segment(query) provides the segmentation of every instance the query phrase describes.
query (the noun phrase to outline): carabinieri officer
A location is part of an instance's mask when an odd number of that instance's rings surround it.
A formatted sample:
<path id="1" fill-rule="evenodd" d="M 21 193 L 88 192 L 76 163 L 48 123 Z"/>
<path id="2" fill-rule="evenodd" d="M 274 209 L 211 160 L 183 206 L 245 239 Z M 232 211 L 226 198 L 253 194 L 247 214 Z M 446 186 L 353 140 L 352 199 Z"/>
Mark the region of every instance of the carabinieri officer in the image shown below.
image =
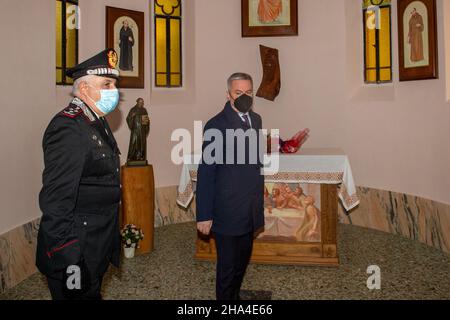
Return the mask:
<path id="1" fill-rule="evenodd" d="M 49 289 L 53 299 L 101 299 L 101 286 L 103 277 L 110 263 L 118 267 L 120 254 L 119 207 L 121 197 L 119 149 L 112 132 L 104 116 L 115 109 L 119 101 L 119 93 L 116 86 L 119 75 L 117 67 L 117 53 L 111 49 L 107 49 L 67 71 L 66 75 L 74 79 L 73 90 L 74 99 L 50 121 L 43 138 L 43 147 L 45 168 L 43 172 L 43 185 L 39 197 L 40 208 L 43 213 L 38 234 L 36 265 L 41 272 L 47 276 Z"/>

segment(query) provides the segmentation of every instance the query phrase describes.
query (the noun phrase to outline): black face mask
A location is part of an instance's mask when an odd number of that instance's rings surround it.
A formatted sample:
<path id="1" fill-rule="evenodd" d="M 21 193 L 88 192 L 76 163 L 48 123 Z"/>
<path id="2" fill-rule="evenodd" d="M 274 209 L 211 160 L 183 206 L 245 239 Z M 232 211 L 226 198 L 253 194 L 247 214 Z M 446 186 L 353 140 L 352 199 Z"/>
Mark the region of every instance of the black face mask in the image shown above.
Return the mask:
<path id="1" fill-rule="evenodd" d="M 234 105 L 238 111 L 244 113 L 248 112 L 251 108 L 253 104 L 253 97 L 246 94 L 243 94 L 237 98 L 234 102 Z"/>

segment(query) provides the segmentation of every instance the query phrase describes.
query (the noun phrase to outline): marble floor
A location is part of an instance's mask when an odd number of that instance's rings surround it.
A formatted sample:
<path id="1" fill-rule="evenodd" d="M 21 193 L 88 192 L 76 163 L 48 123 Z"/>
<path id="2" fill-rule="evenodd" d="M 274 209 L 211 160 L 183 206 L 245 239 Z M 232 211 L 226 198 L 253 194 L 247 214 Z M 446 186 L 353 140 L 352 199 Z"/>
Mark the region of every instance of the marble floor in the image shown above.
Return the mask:
<path id="1" fill-rule="evenodd" d="M 450 255 L 418 242 L 409 240 L 403 237 L 349 225 L 339 225 L 339 250 L 341 262 L 340 267 L 336 268 L 266 265 L 250 265 L 242 289 L 271 291 L 273 299 L 450 299 Z M 215 264 L 208 262 L 200 262 L 193 259 L 195 239 L 195 224 L 191 222 L 157 228 L 155 232 L 155 250 L 150 254 L 124 260 L 120 270 L 111 268 L 106 275 L 103 288 L 103 299 L 214 299 L 215 273 Z M 39 299 L 49 299 L 45 278 L 39 274 L 35 274 L 17 286 L 0 295 L 0 300 Z M 378 265 L 381 269 L 381 289 L 370 291 L 366 285 L 368 275 L 366 271 L 369 265 Z"/>

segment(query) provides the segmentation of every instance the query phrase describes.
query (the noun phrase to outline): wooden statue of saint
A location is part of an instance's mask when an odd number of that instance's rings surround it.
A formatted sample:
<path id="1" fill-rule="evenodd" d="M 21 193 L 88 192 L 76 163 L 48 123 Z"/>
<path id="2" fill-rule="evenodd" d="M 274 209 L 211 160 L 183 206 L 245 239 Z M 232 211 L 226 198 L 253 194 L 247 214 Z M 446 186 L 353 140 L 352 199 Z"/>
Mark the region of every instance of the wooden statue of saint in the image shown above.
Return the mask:
<path id="1" fill-rule="evenodd" d="M 137 98 L 137 103 L 130 111 L 126 119 L 128 126 L 131 131 L 129 147 L 127 159 L 127 166 L 145 166 L 148 164 L 147 159 L 147 144 L 146 142 L 150 127 L 150 122 L 149 117 L 147 111 L 144 107 L 144 100 L 141 98 Z"/>

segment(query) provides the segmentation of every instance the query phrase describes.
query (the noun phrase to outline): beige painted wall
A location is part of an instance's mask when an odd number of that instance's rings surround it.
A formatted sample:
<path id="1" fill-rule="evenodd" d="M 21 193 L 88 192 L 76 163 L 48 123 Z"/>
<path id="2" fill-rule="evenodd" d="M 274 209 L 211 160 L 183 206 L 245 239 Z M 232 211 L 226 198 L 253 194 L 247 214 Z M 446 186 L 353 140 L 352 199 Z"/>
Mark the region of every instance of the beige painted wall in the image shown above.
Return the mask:
<path id="1" fill-rule="evenodd" d="M 380 87 L 362 85 L 361 9 L 359 1 L 351 0 L 329 1 L 299 0 L 299 36 L 282 38 L 240 38 L 240 0 L 187 0 L 184 7 L 186 88 L 177 90 L 151 89 L 151 72 L 146 73 L 146 89 L 124 89 L 120 109 L 109 116 L 125 161 L 129 135 L 124 119 L 138 97 L 143 97 L 150 113 L 152 124 L 149 143 L 149 160 L 154 166 L 157 187 L 177 185 L 181 168 L 170 163 L 171 132 L 179 127 L 193 130 L 193 120 L 206 120 L 221 109 L 225 101 L 225 79 L 230 73 L 239 70 L 254 74 L 256 88 L 262 78 L 258 44 L 279 48 L 282 73 L 282 90 L 275 103 L 257 98 L 256 109 L 263 117 L 264 126 L 281 129 L 282 136 L 289 137 L 299 128 L 309 127 L 312 131 L 307 147 L 341 147 L 348 153 L 357 185 L 411 194 L 450 204 L 450 147 L 448 141 L 450 134 L 450 108 L 446 90 L 443 0 L 438 0 L 438 27 L 440 80 L 399 83 L 397 72 L 397 37 L 395 0 L 393 10 L 393 48 L 394 84 Z M 69 88 L 54 88 L 54 0 L 1 0 L 0 23 L 8 28 L 0 28 L 0 36 L 11 39 L 11 49 L 1 51 L 2 61 L 13 61 L 3 67 L 9 77 L 1 80 L 2 132 L 1 145 L 2 151 L 0 193 L 3 206 L 0 218 L 0 234 L 39 216 L 37 201 L 42 169 L 41 139 L 43 131 L 51 116 L 66 105 L 69 99 Z M 80 31 L 80 62 L 104 48 L 105 4 L 145 12 L 146 28 L 152 30 L 148 0 L 80 0 L 83 27 Z M 146 34 L 146 70 L 152 70 L 149 57 L 152 50 Z"/>
<path id="2" fill-rule="evenodd" d="M 196 1 L 197 101 L 195 112 L 196 118 L 205 119 L 214 114 L 223 100 L 223 79 L 234 70 L 244 70 L 254 75 L 256 84 L 260 83 L 261 73 L 258 44 L 279 48 L 282 73 L 282 86 L 281 93 L 274 103 L 258 98 L 256 102 L 257 110 L 262 114 L 265 127 L 280 128 L 283 136 L 288 137 L 298 129 L 306 127 L 311 128 L 311 138 L 307 143 L 307 147 L 342 147 L 349 156 L 357 185 L 415 195 L 450 204 L 450 104 L 446 100 L 445 54 L 443 0 L 437 0 L 440 80 L 398 82 L 398 70 L 396 1 L 393 1 L 393 52 L 394 84 L 378 87 L 364 86 L 362 76 L 362 21 L 360 1 L 351 0 L 331 1 L 299 0 L 299 37 L 275 38 L 240 38 L 240 1 Z M 214 41 L 213 35 L 220 35 Z"/>
<path id="3" fill-rule="evenodd" d="M 38 194 L 41 185 L 42 155 L 41 142 L 42 134 L 51 115 L 54 111 L 56 95 L 54 80 L 54 66 L 55 56 L 54 43 L 55 33 L 54 29 L 55 21 L 49 18 L 54 16 L 54 1 L 42 1 L 26 0 L 22 1 L 6 0 L 0 0 L 0 39 L 3 39 L 0 54 L 2 76 L 0 76 L 0 106 L 1 110 L 0 125 L 0 147 L 1 151 L 0 164 L 0 234 L 40 216 L 40 212 L 37 203 Z"/>

